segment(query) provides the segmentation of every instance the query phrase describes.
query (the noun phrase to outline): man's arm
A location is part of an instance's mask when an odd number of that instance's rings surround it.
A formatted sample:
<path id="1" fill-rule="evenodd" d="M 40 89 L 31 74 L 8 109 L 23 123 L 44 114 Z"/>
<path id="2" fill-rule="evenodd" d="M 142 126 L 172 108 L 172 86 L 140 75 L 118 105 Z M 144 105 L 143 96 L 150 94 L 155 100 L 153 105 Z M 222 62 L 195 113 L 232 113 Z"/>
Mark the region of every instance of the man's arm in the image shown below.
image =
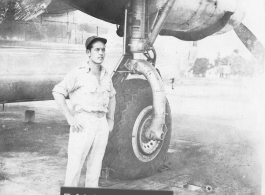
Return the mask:
<path id="1" fill-rule="evenodd" d="M 56 102 L 59 108 L 66 118 L 68 122 L 69 125 L 73 127 L 73 132 L 74 130 L 81 131 L 82 131 L 82 127 L 81 125 L 74 117 L 71 113 L 66 103 L 66 101 L 64 95 L 56 92 L 53 92 L 53 95 Z"/>
<path id="2" fill-rule="evenodd" d="M 109 101 L 108 108 L 107 120 L 108 120 L 109 127 L 110 133 L 113 129 L 114 123 L 114 118 L 116 103 L 116 99 L 114 94 L 110 99 Z"/>

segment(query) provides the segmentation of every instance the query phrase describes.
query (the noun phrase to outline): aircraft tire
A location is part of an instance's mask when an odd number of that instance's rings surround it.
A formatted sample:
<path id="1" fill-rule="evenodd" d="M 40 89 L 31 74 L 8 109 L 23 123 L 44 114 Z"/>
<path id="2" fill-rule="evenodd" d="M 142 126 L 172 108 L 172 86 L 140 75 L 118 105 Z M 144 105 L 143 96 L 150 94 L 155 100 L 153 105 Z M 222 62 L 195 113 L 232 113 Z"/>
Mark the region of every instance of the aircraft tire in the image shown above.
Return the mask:
<path id="1" fill-rule="evenodd" d="M 159 167 L 163 164 L 169 145 L 171 136 L 171 113 L 168 101 L 166 107 L 166 124 L 164 128 L 167 132 L 164 141 L 151 141 L 146 139 L 143 135 L 144 130 L 148 127 L 151 121 L 152 111 L 152 92 L 149 84 L 146 80 L 138 79 L 132 79 L 130 80 L 126 80 L 115 86 L 117 92 L 116 97 L 115 124 L 113 130 L 110 134 L 108 143 L 103 162 L 103 168 L 109 168 L 109 174 L 111 178 L 126 179 L 137 179 L 147 177 L 155 173 Z"/>

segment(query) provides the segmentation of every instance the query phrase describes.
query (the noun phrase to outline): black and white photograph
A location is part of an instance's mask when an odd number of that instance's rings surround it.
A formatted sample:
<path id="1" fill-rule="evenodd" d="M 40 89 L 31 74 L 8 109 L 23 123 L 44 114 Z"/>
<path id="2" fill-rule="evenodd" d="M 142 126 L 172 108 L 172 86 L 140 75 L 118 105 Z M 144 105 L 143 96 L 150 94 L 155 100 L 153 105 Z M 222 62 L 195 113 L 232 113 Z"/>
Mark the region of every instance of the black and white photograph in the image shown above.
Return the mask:
<path id="1" fill-rule="evenodd" d="M 209 194 L 222 195 L 265 195 L 265 0 L 0 0 L 0 195 L 124 195 L 205 195 Z"/>

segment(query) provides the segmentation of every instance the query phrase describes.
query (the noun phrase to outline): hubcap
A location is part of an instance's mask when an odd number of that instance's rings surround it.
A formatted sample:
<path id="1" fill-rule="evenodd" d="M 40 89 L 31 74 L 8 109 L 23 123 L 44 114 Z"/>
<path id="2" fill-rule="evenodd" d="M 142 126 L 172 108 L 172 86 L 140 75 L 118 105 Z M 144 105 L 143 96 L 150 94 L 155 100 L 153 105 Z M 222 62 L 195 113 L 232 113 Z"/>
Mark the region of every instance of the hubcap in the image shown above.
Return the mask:
<path id="1" fill-rule="evenodd" d="M 132 134 L 132 142 L 133 150 L 135 154 L 138 159 L 144 162 L 147 162 L 153 160 L 157 155 L 160 151 L 163 144 L 163 141 L 153 140 L 147 139 L 145 136 L 145 132 L 150 125 L 152 120 L 152 106 L 147 106 L 149 107 L 144 108 L 138 116 L 135 122 Z"/>

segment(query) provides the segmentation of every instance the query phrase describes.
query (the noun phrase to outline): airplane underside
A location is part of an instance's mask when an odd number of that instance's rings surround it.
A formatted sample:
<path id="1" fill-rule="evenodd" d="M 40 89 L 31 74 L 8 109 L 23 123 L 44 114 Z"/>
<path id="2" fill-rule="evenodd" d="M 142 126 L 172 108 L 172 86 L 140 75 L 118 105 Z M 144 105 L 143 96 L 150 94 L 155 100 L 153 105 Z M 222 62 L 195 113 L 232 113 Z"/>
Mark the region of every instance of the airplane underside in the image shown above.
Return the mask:
<path id="1" fill-rule="evenodd" d="M 158 35 L 171 36 L 187 41 L 196 41 L 215 34 L 226 32 L 234 28 L 239 37 L 260 61 L 264 60 L 264 48 L 255 37 L 241 22 L 245 14 L 244 5 L 245 1 L 229 0 L 218 0 L 214 1 L 204 0 L 158 0 L 154 1 L 140 0 L 115 0 L 111 1 L 97 0 L 62 0 L 67 4 L 90 15 L 108 22 L 119 25 L 117 35 L 123 37 L 123 54 L 112 75 L 114 85 L 117 91 L 117 103 L 114 129 L 110 136 L 103 165 L 115 172 L 110 172 L 111 176 L 126 179 L 132 179 L 150 176 L 162 165 L 170 142 L 171 132 L 171 118 L 170 107 L 165 96 L 162 78 L 155 67 L 156 59 L 156 53 L 153 45 Z M 18 4 L 9 5 L 9 9 L 13 6 L 13 13 L 6 11 L 0 22 L 10 19 L 28 20 L 46 10 L 53 12 L 64 12 L 59 1 L 41 0 L 34 0 L 30 1 L 22 1 Z M 19 87 L 18 81 L 4 81 L 1 86 L 0 102 L 10 102 L 7 97 L 15 97 L 22 93 L 26 93 L 26 88 L 30 88 L 29 92 L 30 98 L 38 96 L 49 99 L 51 95 L 52 86 L 59 80 L 42 81 L 43 90 L 36 94 L 34 82 L 40 82 L 33 79 L 32 82 L 25 81 L 24 90 Z M 136 79 L 127 79 L 128 74 L 140 74 L 145 76 L 146 80 Z M 7 3 L 2 4 L 2 10 L 7 9 Z M 2 92 L 6 90 L 9 96 Z M 26 16 L 25 8 L 28 8 Z M 14 8 L 19 6 L 18 11 Z M 34 4 L 36 9 L 32 9 Z M 27 96 L 23 96 L 26 101 Z"/>
<path id="2" fill-rule="evenodd" d="M 199 40 L 215 33 L 223 29 L 224 32 L 231 30 L 233 25 L 238 25 L 245 15 L 245 11 L 242 7 L 248 0 L 239 1 L 235 0 L 230 1 L 226 0 L 207 1 L 209 0 L 193 0 L 189 1 L 181 0 L 177 0 L 174 4 L 164 24 L 160 33 L 161 35 L 174 36 L 179 39 L 190 41 Z M 89 0 L 85 1 L 81 0 L 52 0 L 31 0 L 13 1 L 5 0 L 0 3 L 0 23 L 2 21 L 11 19 L 16 20 L 29 20 L 43 13 L 63 13 L 72 8 L 77 9 L 92 16 L 111 23 L 123 26 L 124 22 L 124 8 L 129 5 L 130 0 L 114 0 L 110 2 L 103 0 Z M 163 0 L 156 0 L 152 1 L 146 1 L 146 3 L 148 22 L 150 25 L 154 22 L 158 15 L 158 13 L 167 1 Z"/>

